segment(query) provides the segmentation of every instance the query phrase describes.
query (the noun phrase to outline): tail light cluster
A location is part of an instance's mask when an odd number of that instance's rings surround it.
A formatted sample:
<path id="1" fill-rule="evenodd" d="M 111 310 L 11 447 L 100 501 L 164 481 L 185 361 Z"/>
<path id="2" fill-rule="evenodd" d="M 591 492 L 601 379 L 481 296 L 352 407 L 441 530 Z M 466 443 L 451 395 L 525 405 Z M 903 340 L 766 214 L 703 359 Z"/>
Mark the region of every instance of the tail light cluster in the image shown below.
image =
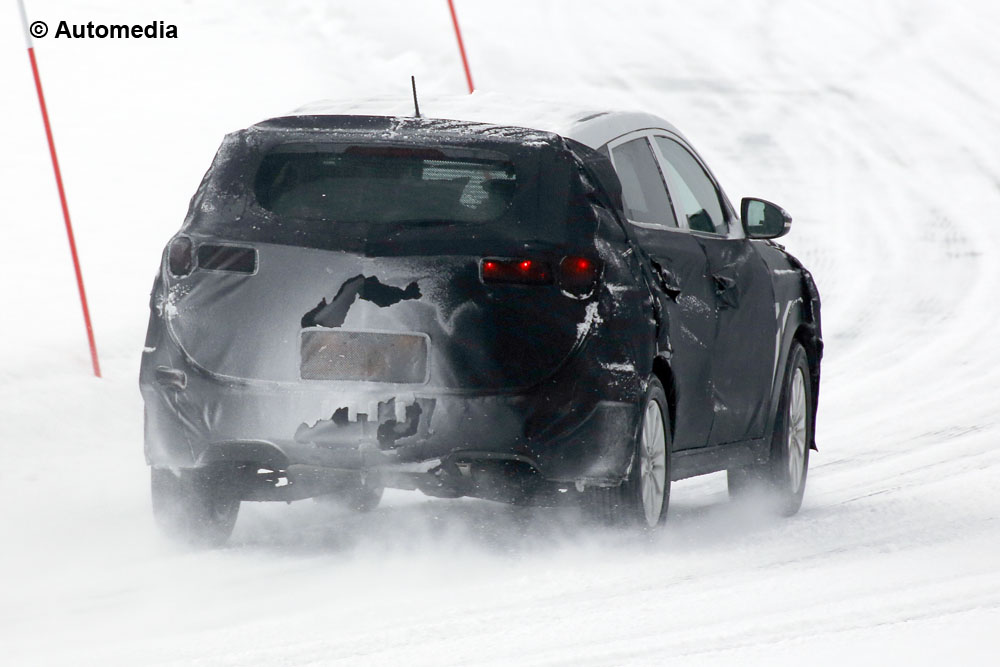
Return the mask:
<path id="1" fill-rule="evenodd" d="M 542 260 L 519 258 L 515 259 L 505 258 L 484 258 L 480 263 L 482 280 L 486 283 L 500 283 L 530 285 L 549 285 L 556 284 L 566 291 L 576 295 L 587 295 L 594 289 L 601 272 L 601 264 L 598 260 L 581 256 L 567 256 L 560 261 L 557 272 L 553 272 L 549 262 Z"/>
<path id="2" fill-rule="evenodd" d="M 553 284 L 553 276 L 549 264 L 542 261 L 523 259 L 505 259 L 487 258 L 482 261 L 481 265 L 482 275 L 484 282 L 540 285 Z"/>
<path id="3" fill-rule="evenodd" d="M 170 242 L 167 252 L 167 262 L 170 273 L 178 278 L 189 275 L 196 267 L 207 270 L 252 274 L 257 270 L 257 252 L 255 248 L 228 245 L 208 244 L 199 244 L 196 249 L 191 239 L 185 236 L 178 236 Z"/>

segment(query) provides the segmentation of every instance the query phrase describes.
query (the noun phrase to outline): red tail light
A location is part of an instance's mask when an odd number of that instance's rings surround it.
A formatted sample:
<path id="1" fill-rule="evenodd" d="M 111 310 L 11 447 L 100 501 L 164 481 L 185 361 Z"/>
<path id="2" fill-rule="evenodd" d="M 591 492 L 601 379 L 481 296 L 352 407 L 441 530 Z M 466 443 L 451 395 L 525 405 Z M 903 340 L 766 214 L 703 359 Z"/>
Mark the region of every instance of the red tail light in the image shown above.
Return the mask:
<path id="1" fill-rule="evenodd" d="M 188 237 L 182 236 L 178 236 L 170 242 L 167 253 L 168 267 L 171 274 L 177 277 L 182 277 L 190 274 L 193 269 L 194 262 L 193 243 Z"/>
<path id="2" fill-rule="evenodd" d="M 484 282 L 536 285 L 553 284 L 553 277 L 549 264 L 543 261 L 527 259 L 510 259 L 486 258 L 481 261 L 481 274 Z"/>
<path id="3" fill-rule="evenodd" d="M 516 259 L 484 258 L 481 263 L 481 276 L 485 283 L 502 283 L 532 285 L 549 285 L 557 283 L 564 290 L 575 295 L 586 295 L 591 293 L 596 284 L 601 272 L 601 263 L 597 260 L 581 256 L 567 256 L 560 262 L 558 276 L 553 276 L 549 262 L 531 259 Z"/>
<path id="4" fill-rule="evenodd" d="M 601 266 L 599 261 L 581 256 L 569 256 L 564 258 L 560 264 L 560 286 L 572 293 L 580 295 L 589 294 L 595 286 L 600 274 Z"/>

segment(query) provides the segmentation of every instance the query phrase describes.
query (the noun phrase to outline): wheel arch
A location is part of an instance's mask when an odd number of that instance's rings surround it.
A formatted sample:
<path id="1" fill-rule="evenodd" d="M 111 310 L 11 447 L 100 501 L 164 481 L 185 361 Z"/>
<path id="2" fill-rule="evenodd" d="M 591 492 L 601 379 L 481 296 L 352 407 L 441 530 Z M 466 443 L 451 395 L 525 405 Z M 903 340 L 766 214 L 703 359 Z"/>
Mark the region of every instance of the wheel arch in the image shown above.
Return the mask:
<path id="1" fill-rule="evenodd" d="M 811 394 L 811 427 L 810 448 L 816 451 L 815 430 L 820 380 L 820 368 L 824 348 L 820 328 L 816 302 L 806 293 L 787 301 L 791 305 L 798 303 L 798 308 L 791 308 L 786 326 L 781 327 L 777 344 L 777 356 L 771 394 L 771 405 L 766 433 L 772 433 L 777 423 L 778 415 L 782 402 L 782 394 L 793 347 L 797 343 L 804 349 L 808 366 Z"/>
<path id="2" fill-rule="evenodd" d="M 823 352 L 823 342 L 819 335 L 815 325 L 809 322 L 801 322 L 793 335 L 793 341 L 798 342 L 805 351 L 809 368 L 812 402 L 810 431 L 811 437 L 809 445 L 811 449 L 818 451 L 815 440 L 816 420 L 820 382 L 820 369 Z"/>
<path id="3" fill-rule="evenodd" d="M 812 407 L 810 448 L 816 450 L 815 427 L 819 393 L 821 360 L 824 352 L 821 319 L 821 301 L 819 291 L 812 275 L 803 265 L 800 260 L 779 246 L 765 244 L 757 247 L 773 272 L 792 270 L 790 274 L 773 282 L 777 304 L 786 303 L 787 323 L 780 320 L 775 369 L 769 432 L 773 430 L 781 400 L 781 395 L 791 349 L 794 343 L 799 343 L 805 351 L 809 369 Z"/>
<path id="4" fill-rule="evenodd" d="M 668 359 L 661 355 L 659 355 L 653 359 L 652 369 L 653 375 L 658 379 L 663 387 L 667 400 L 668 414 L 670 422 L 670 434 L 672 439 L 674 438 L 676 425 L 676 408 L 677 398 L 673 372 Z"/>

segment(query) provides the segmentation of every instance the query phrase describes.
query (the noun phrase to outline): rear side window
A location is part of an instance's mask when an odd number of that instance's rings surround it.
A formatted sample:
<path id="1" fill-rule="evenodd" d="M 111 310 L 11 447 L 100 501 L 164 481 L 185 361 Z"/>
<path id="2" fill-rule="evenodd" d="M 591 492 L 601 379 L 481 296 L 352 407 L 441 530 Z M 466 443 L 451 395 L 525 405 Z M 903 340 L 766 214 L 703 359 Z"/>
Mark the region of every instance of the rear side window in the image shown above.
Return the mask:
<path id="1" fill-rule="evenodd" d="M 630 221 L 673 227 L 678 227 L 664 182 L 650 147 L 645 138 L 638 138 L 614 147 L 611 151 L 615 168 L 621 182 L 623 199 L 626 216 Z"/>
<path id="2" fill-rule="evenodd" d="M 655 137 L 657 145 L 666 161 L 664 165 L 673 195 L 687 218 L 691 230 L 726 235 L 728 229 L 719 194 L 714 184 L 696 159 L 680 144 L 665 137 Z"/>
<path id="3" fill-rule="evenodd" d="M 501 159 L 494 160 L 453 157 L 434 149 L 356 146 L 324 151 L 273 150 L 263 158 L 254 180 L 254 194 L 259 205 L 280 217 L 316 221 L 383 224 L 433 222 L 483 223 L 499 220 L 510 208 L 518 187 L 517 175 L 512 164 Z"/>

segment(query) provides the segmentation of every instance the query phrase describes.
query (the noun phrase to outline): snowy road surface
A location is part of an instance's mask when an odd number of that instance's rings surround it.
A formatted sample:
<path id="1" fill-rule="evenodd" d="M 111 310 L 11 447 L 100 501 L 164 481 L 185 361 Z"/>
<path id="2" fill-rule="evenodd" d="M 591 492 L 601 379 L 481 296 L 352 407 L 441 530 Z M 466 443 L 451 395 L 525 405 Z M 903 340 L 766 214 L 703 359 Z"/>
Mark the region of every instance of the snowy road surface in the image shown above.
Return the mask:
<path id="1" fill-rule="evenodd" d="M 512 2 L 457 1 L 475 81 L 480 87 L 660 113 L 679 126 L 703 153 L 734 199 L 751 194 L 778 201 L 796 217 L 788 244 L 814 272 L 823 295 L 826 345 L 817 443 L 803 509 L 791 520 L 763 519 L 727 503 L 724 475 L 676 484 L 666 530 L 650 541 L 582 527 L 562 512 L 516 510 L 487 502 L 433 500 L 399 491 L 367 518 L 343 514 L 312 503 L 245 506 L 229 549 L 189 553 L 163 542 L 151 525 L 137 379 L 149 288 L 160 250 L 183 217 L 186 204 L 223 133 L 318 98 L 407 94 L 411 72 L 425 93 L 462 93 L 464 82 L 445 2 L 150 2 L 28 0 L 30 20 L 112 23 L 175 22 L 180 38 L 156 41 L 38 39 L 37 50 L 59 145 L 106 378 L 91 380 L 80 311 L 14 2 L 0 8 L 0 88 L 3 92 L 0 294 L 0 662 L 11 665 L 630 664 L 1000 664 L 1000 347 L 997 343 L 1000 308 L 1000 3 L 915 0 Z"/>

